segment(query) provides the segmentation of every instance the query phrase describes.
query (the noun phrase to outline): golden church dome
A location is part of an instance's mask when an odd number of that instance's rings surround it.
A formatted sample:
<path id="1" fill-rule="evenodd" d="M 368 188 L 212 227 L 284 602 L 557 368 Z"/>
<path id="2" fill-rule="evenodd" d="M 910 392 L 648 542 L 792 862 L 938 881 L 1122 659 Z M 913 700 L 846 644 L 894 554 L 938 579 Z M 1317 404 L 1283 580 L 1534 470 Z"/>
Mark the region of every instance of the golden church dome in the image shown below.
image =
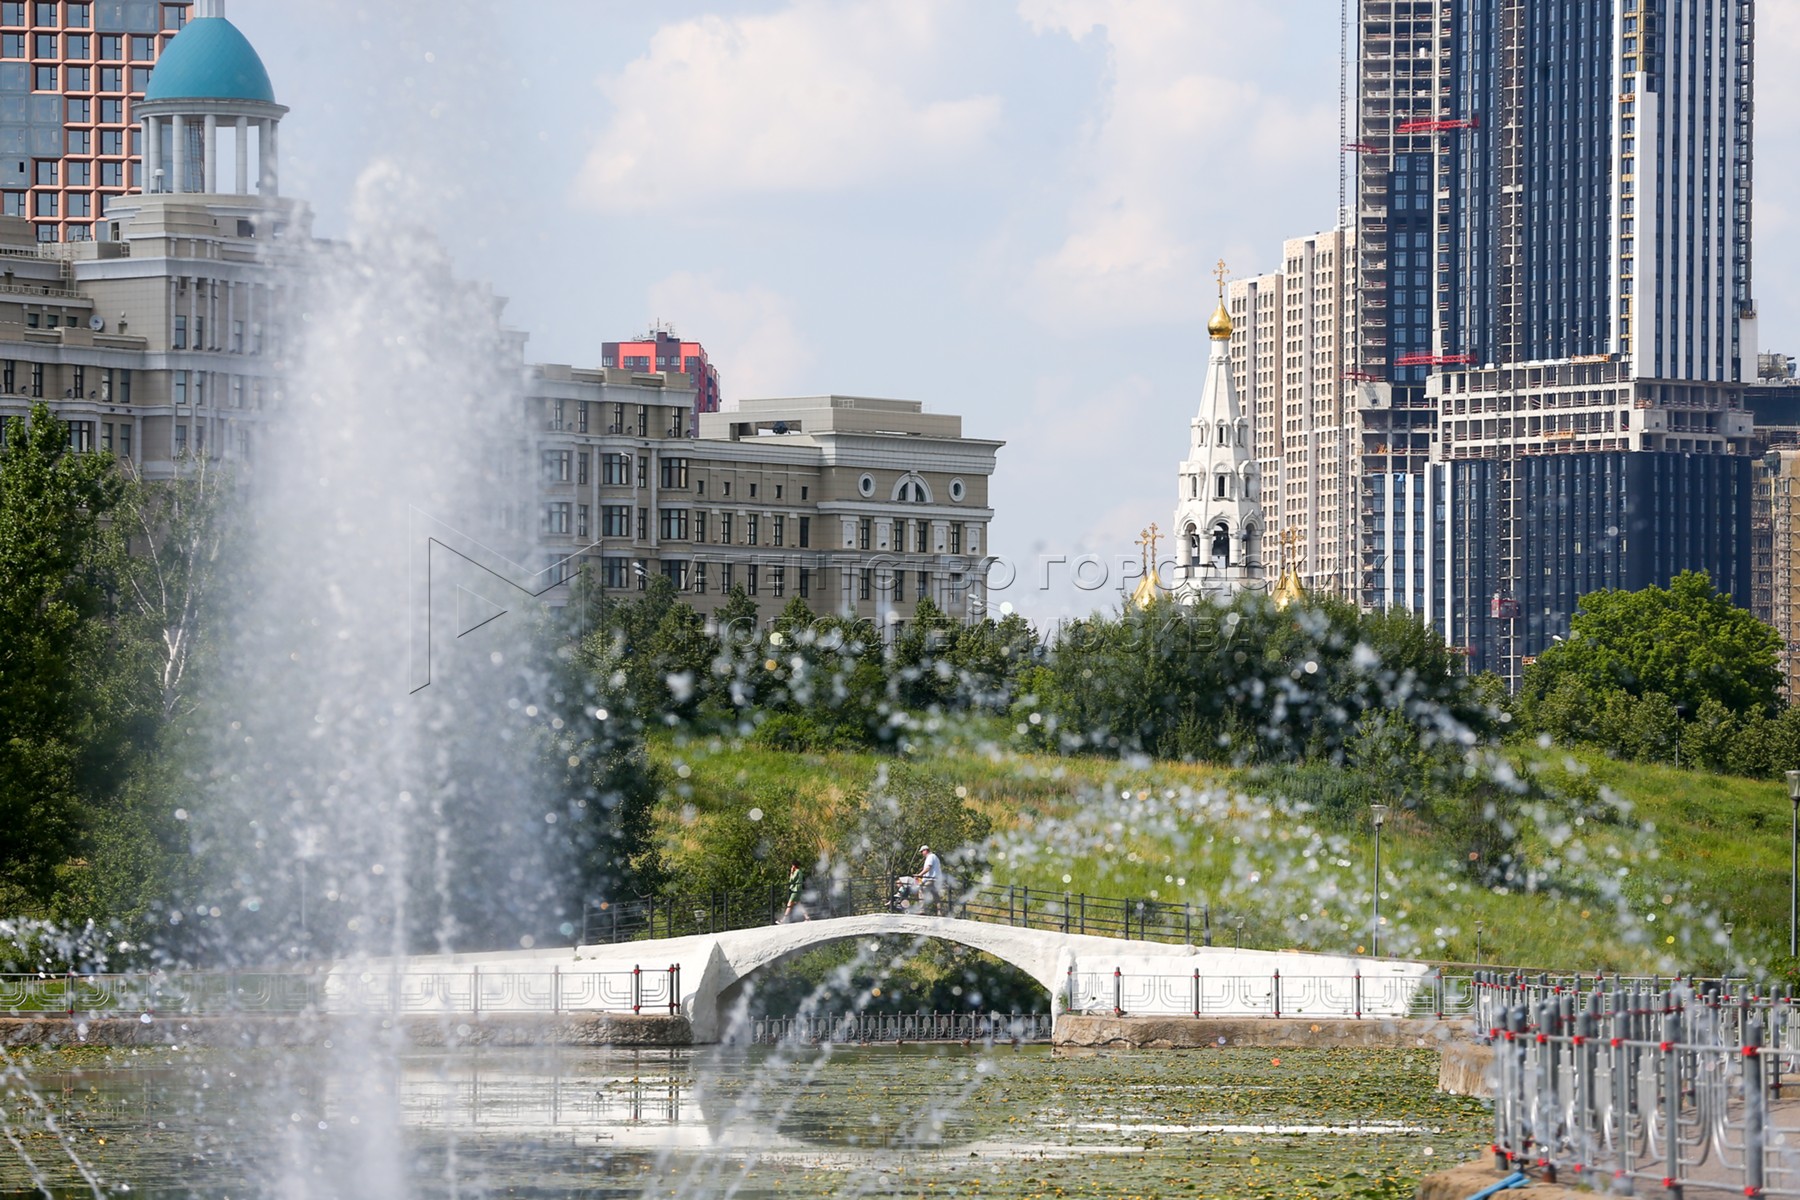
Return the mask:
<path id="1" fill-rule="evenodd" d="M 1213 339 L 1227 339 L 1231 336 L 1233 325 L 1222 299 L 1207 324 L 1208 332 Z"/>

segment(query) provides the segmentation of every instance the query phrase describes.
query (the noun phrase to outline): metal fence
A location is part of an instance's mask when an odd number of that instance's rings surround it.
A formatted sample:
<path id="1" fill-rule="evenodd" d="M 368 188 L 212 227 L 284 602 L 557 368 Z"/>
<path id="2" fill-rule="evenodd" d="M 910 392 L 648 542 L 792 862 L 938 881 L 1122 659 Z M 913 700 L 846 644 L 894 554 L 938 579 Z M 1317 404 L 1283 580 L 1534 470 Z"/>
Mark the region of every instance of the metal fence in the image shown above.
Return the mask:
<path id="1" fill-rule="evenodd" d="M 1615 1190 L 1630 1190 L 1633 1182 L 1651 1182 L 1678 1198 L 1687 1190 L 1715 1189 L 1759 1197 L 1800 1197 L 1800 1146 L 1793 1145 L 1800 1121 L 1783 1132 L 1771 1118 L 1771 1104 L 1779 1098 L 1783 1075 L 1800 1070 L 1800 1023 L 1792 997 L 1754 994 L 1738 981 L 1717 980 L 1650 987 L 1649 981 L 1599 981 L 1584 990 L 1549 986 L 1515 976 L 1491 975 L 1478 980 L 1477 1015 L 1496 1052 L 1494 1153 L 1503 1167 L 1538 1170 L 1552 1180 L 1561 1176 L 1613 1178 Z"/>
<path id="2" fill-rule="evenodd" d="M 1117 967 L 1110 972 L 1078 972 L 1071 966 L 1061 992 L 1065 1011 L 1075 1013 L 1111 1012 L 1114 1016 L 1155 1015 L 1298 1017 L 1465 1017 L 1476 1011 L 1473 977 L 1432 970 L 1407 975 L 1350 973 L 1326 975 L 1273 972 L 1255 975 L 1208 974 L 1199 969 L 1180 974 L 1134 974 Z"/>
<path id="3" fill-rule="evenodd" d="M 1224 940 L 1242 942 L 1244 921 L 1215 916 L 1210 905 L 1094 896 L 1015 885 L 988 885 L 956 890 L 941 897 L 908 897 L 892 878 L 868 877 L 831 881 L 804 892 L 792 917 L 817 919 L 891 912 L 926 914 L 1073 934 L 1212 946 L 1216 925 Z M 730 892 L 592 902 L 583 907 L 582 944 L 598 944 L 715 933 L 779 923 L 786 912 L 786 888 L 770 887 Z"/>
<path id="4" fill-rule="evenodd" d="M 249 972 L 186 972 L 101 975 L 0 975 L 0 1012 L 12 1016 L 98 1016 L 128 1014 L 198 1016 L 248 1013 L 276 1015 L 341 1012 L 436 1013 L 678 1013 L 681 993 L 680 966 L 671 967 L 622 971 L 484 971 L 478 966 L 451 971 L 357 971 L 353 969 L 311 973 Z"/>
<path id="5" fill-rule="evenodd" d="M 754 1044 L 800 1043 L 805 1044 L 848 1044 L 913 1042 L 1010 1043 L 1045 1042 L 1051 1040 L 1053 1017 L 1047 1013 L 1019 1014 L 979 1013 L 975 1012 L 896 1014 L 867 1012 L 752 1018 L 748 1021 L 748 1040 Z"/>

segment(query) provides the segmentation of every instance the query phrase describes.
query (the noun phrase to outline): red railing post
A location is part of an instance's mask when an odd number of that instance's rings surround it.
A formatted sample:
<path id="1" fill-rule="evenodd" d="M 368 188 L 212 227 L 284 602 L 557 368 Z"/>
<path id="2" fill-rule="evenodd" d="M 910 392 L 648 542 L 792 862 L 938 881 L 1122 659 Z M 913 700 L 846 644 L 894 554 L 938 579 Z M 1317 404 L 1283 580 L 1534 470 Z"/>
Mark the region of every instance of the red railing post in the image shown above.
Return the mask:
<path id="1" fill-rule="evenodd" d="M 641 1013 L 642 1001 L 642 984 L 641 980 L 642 972 L 641 965 L 634 965 L 632 973 L 632 1007 L 634 1014 Z"/>
<path id="2" fill-rule="evenodd" d="M 1114 974 L 1114 1017 L 1123 1016 L 1122 1001 L 1122 969 L 1116 966 Z"/>
<path id="3" fill-rule="evenodd" d="M 669 1001 L 668 999 L 670 1017 L 677 1015 L 679 1004 L 679 983 L 680 967 L 678 963 L 669 966 Z"/>
<path id="4" fill-rule="evenodd" d="M 1273 976 L 1273 990 L 1274 1016 L 1279 1019 L 1281 1015 L 1281 981 L 1280 972 L 1276 970 Z"/>

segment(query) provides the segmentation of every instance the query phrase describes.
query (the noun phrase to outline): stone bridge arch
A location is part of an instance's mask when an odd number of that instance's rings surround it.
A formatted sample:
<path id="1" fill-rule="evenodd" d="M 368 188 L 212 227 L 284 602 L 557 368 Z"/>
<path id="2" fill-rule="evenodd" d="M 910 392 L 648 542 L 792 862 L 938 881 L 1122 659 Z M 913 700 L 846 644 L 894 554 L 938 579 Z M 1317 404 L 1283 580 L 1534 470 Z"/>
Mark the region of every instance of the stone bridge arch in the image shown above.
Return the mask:
<path id="1" fill-rule="evenodd" d="M 909 937 L 947 941 L 989 954 L 1031 977 L 1052 996 L 1067 962 L 1066 936 L 1060 933 L 915 914 L 871 914 L 717 934 L 715 952 L 692 995 L 690 1014 L 700 1041 L 724 1036 L 731 1011 L 742 996 L 744 984 L 758 972 L 791 957 L 827 945 L 876 937 Z"/>

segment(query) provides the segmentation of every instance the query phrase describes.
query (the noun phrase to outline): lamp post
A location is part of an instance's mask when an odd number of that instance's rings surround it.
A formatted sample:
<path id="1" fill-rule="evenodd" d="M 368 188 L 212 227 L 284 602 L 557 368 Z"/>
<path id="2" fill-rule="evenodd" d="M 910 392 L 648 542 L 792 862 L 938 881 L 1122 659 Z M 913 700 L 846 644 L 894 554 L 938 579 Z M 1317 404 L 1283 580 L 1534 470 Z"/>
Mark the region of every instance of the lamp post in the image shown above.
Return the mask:
<path id="1" fill-rule="evenodd" d="M 1734 929 L 1734 923 L 1730 921 L 1722 922 L 1722 930 L 1726 938 L 1726 968 L 1725 972 L 1727 976 L 1731 974 L 1735 964 L 1735 957 L 1732 937 Z"/>
<path id="2" fill-rule="evenodd" d="M 1789 957 L 1800 956 L 1800 770 L 1787 770 L 1785 774 L 1793 810 L 1790 839 L 1790 928 Z"/>
<path id="3" fill-rule="evenodd" d="M 1245 924 L 1245 920 L 1242 916 L 1238 916 L 1235 920 L 1236 948 L 1241 950 L 1242 946 L 1242 937 Z"/>
<path id="4" fill-rule="evenodd" d="M 1374 885 L 1372 890 L 1373 906 L 1373 917 L 1371 941 L 1371 956 L 1379 956 L 1380 899 L 1381 861 L 1380 856 L 1381 832 L 1389 806 L 1381 803 L 1373 803 L 1370 805 L 1374 827 Z"/>
<path id="5" fill-rule="evenodd" d="M 1481 946 L 1484 922 L 1478 918 L 1475 922 L 1476 945 L 1475 950 L 1475 961 L 1478 966 L 1482 960 Z"/>

